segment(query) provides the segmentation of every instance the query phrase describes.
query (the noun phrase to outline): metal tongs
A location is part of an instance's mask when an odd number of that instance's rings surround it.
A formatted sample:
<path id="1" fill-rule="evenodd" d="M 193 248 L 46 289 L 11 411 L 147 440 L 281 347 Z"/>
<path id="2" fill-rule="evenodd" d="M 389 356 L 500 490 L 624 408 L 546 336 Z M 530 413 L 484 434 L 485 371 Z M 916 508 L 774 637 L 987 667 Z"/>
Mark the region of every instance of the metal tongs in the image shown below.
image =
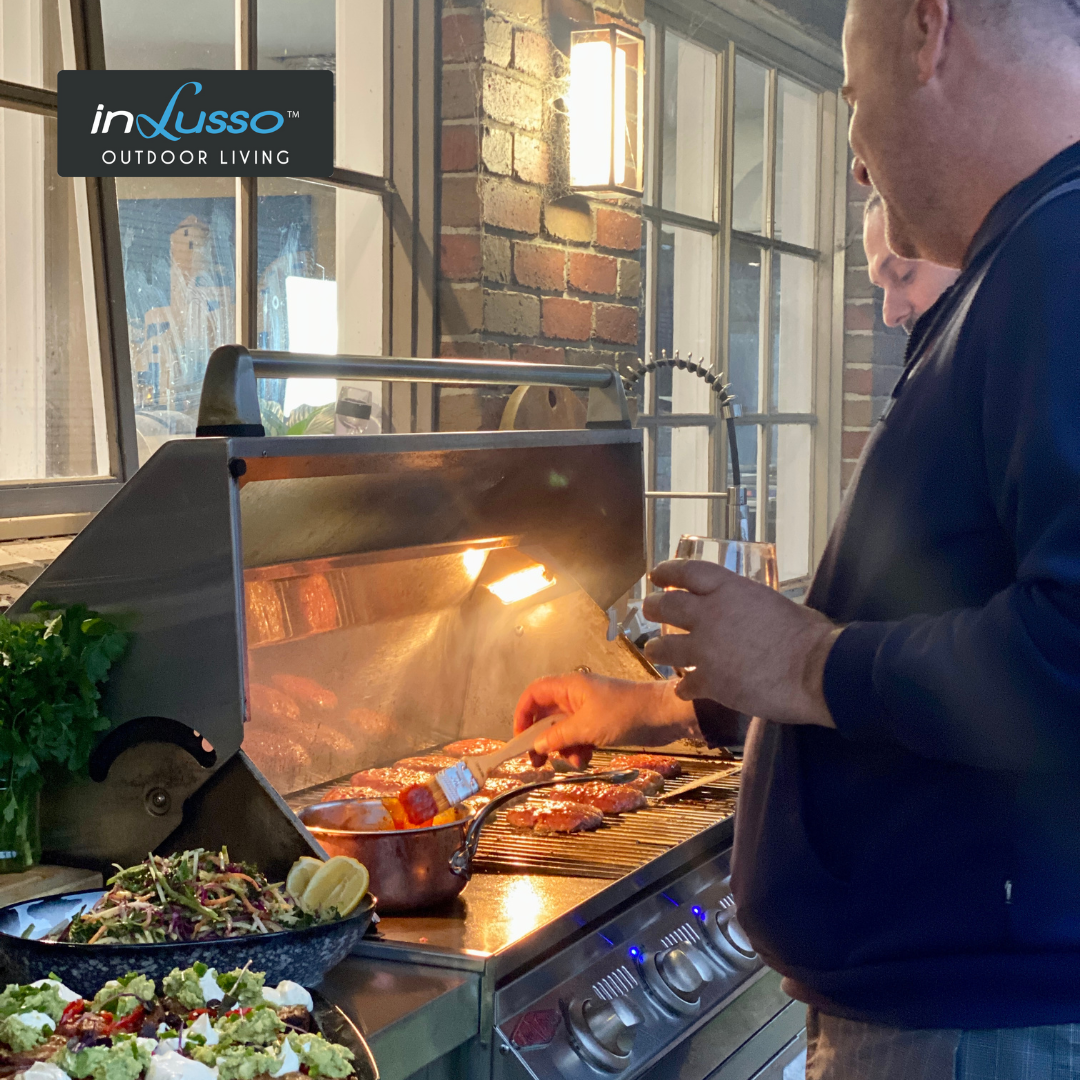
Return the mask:
<path id="1" fill-rule="evenodd" d="M 471 876 L 471 862 L 475 855 L 484 822 L 492 813 L 507 803 L 512 802 L 533 791 L 568 783 L 601 782 L 616 784 L 628 783 L 638 777 L 640 771 L 634 768 L 600 773 L 575 773 L 563 774 L 553 779 L 531 783 L 496 796 L 478 812 L 467 827 L 462 844 L 450 859 L 451 872 L 468 880 Z"/>

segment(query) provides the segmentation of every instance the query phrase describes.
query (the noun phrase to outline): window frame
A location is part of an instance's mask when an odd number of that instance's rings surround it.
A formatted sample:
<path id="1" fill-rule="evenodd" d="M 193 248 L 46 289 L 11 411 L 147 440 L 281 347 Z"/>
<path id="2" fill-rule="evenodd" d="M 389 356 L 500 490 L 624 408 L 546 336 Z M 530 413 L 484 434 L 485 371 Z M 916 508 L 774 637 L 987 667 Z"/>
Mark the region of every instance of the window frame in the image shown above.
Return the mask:
<path id="1" fill-rule="evenodd" d="M 437 264 L 438 70 L 438 22 L 425 15 L 425 0 L 384 0 L 384 167 L 382 176 L 336 167 L 330 177 L 297 176 L 292 179 L 377 194 L 383 205 L 383 352 L 390 356 L 432 356 L 437 342 L 436 281 Z M 109 451 L 108 476 L 89 478 L 0 481 L 0 540 L 78 532 L 139 468 L 121 241 L 115 179 L 86 178 L 93 287 L 97 310 Z M 257 178 L 236 177 L 236 295 L 238 344 L 257 347 Z M 60 19 L 72 32 L 76 70 L 106 69 L 101 0 L 59 0 Z M 384 414 L 390 431 L 432 431 L 434 389 L 428 385 L 383 383 Z M 255 69 L 258 56 L 258 0 L 235 0 L 234 70 Z M 0 79 L 0 107 L 57 118 L 58 92 Z"/>
<path id="2" fill-rule="evenodd" d="M 772 427 L 787 423 L 809 424 L 811 431 L 811 508 L 809 566 L 811 570 L 821 556 L 840 503 L 844 267 L 848 152 L 846 138 L 847 109 L 838 92 L 843 77 L 840 51 L 807 34 L 779 16 L 755 7 L 750 22 L 717 8 L 709 0 L 649 1 L 645 19 L 652 24 L 653 59 L 646 77 L 651 123 L 647 134 L 648 202 L 641 206 L 647 228 L 644 353 L 657 353 L 657 293 L 660 264 L 660 233 L 668 225 L 714 236 L 710 361 L 725 374 L 729 367 L 730 259 L 734 240 L 762 249 L 761 307 L 762 323 L 759 338 L 759 400 L 768 401 L 772 343 L 772 259 L 784 253 L 814 260 L 815 267 L 814 344 L 811 412 L 803 414 L 760 413 L 744 404 L 735 424 L 758 428 L 758 464 L 767 466 L 766 446 Z M 662 153 L 666 36 L 670 32 L 716 53 L 715 188 L 717 195 L 713 221 L 664 209 Z M 817 249 L 775 239 L 773 218 L 777 91 L 780 76 L 792 79 L 818 93 Z M 732 229 L 735 83 L 735 63 L 737 54 L 765 67 L 768 73 L 766 198 L 762 236 Z M 656 432 L 660 427 L 707 426 L 710 431 L 709 491 L 699 494 L 709 501 L 710 534 L 723 535 L 726 507 L 728 444 L 713 395 L 709 413 L 658 415 L 655 376 L 647 380 L 645 408 L 636 423 L 647 430 L 648 549 L 650 564 L 656 562 L 654 508 L 664 494 L 656 490 Z M 767 468 L 759 468 L 759 517 L 765 513 L 769 482 Z M 804 583 L 802 578 L 784 582 L 785 590 Z"/>

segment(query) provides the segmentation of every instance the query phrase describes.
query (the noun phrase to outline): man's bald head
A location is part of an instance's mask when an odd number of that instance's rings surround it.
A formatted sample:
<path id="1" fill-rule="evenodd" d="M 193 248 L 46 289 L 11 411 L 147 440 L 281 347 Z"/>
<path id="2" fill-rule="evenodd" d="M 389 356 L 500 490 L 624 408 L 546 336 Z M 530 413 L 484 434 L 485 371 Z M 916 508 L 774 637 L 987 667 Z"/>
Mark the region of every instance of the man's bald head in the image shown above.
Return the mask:
<path id="1" fill-rule="evenodd" d="M 845 32 L 846 97 L 853 108 L 850 136 L 853 148 L 884 197 L 889 238 L 899 254 L 959 267 L 977 227 L 1002 195 L 1060 151 L 1080 139 L 1080 0 L 850 0 Z"/>

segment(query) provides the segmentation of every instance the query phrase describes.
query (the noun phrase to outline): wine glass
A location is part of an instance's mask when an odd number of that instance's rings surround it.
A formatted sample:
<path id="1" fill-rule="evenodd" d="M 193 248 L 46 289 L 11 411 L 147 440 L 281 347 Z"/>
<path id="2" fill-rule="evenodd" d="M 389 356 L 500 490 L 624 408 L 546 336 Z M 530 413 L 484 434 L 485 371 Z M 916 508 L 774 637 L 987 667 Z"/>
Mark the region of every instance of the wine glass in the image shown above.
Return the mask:
<path id="1" fill-rule="evenodd" d="M 765 585 L 779 591 L 779 582 L 775 544 L 771 543 L 682 535 L 677 545 L 675 558 L 714 562 L 734 573 Z M 663 623 L 661 630 L 662 635 L 687 633 L 682 628 Z M 676 673 L 681 675 L 693 668 L 677 669 Z"/>

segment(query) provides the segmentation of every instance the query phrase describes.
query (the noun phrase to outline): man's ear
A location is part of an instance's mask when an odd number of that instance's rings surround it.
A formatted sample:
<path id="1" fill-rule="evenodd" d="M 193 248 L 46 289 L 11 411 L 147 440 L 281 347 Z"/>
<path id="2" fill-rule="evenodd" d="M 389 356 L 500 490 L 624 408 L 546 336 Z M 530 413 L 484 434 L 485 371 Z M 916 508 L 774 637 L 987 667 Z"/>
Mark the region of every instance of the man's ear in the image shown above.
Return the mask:
<path id="1" fill-rule="evenodd" d="M 938 73 L 946 52 L 953 15 L 951 0 L 913 0 L 905 29 L 912 43 L 912 51 L 919 85 L 926 85 Z"/>

